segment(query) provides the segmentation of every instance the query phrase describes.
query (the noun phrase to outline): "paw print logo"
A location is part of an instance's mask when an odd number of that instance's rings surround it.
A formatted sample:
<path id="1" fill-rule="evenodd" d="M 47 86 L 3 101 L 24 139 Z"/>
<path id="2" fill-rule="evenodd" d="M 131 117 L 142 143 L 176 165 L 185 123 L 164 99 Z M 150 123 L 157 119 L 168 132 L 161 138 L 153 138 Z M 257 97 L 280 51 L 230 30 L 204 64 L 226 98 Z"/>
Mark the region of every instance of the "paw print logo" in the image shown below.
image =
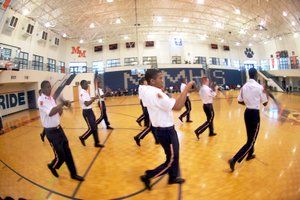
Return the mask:
<path id="1" fill-rule="evenodd" d="M 254 54 L 254 52 L 250 49 L 252 48 L 246 48 L 245 52 L 244 50 L 245 55 L 249 58 L 252 58 Z"/>

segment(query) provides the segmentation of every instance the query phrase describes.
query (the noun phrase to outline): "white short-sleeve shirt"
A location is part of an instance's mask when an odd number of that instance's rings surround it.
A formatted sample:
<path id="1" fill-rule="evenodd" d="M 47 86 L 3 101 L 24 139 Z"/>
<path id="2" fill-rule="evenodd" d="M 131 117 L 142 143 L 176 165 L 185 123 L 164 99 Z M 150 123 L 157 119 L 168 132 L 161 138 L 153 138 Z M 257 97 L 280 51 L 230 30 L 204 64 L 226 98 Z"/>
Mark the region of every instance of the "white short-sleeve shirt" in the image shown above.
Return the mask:
<path id="1" fill-rule="evenodd" d="M 99 88 L 95 91 L 97 92 L 95 93 L 99 95 L 99 99 L 100 101 L 104 101 L 104 98 L 100 97 L 104 95 L 104 93 L 102 89 L 103 88 Z"/>
<path id="2" fill-rule="evenodd" d="M 161 89 L 152 86 L 148 86 L 146 87 L 145 87 L 143 92 L 142 99 L 143 104 L 147 107 L 149 115 L 151 122 L 154 127 L 169 127 L 174 125 L 173 116 L 173 112 L 172 110 L 176 102 L 176 100 L 167 96 Z"/>
<path id="3" fill-rule="evenodd" d="M 261 103 L 265 103 L 268 101 L 267 96 L 263 91 L 264 90 L 263 86 L 258 83 L 253 79 L 251 79 L 241 88 L 240 93 L 238 97 L 238 101 L 240 102 L 244 102 L 247 108 L 251 109 L 255 109 L 259 110 L 260 109 L 260 105 Z"/>
<path id="4" fill-rule="evenodd" d="M 91 99 L 91 98 L 87 90 L 81 89 L 79 94 L 79 98 L 80 104 L 83 110 L 84 109 L 92 109 L 92 104 L 91 104 L 88 106 L 87 106 L 83 103 L 86 101 L 90 101 Z"/>
<path id="5" fill-rule="evenodd" d="M 57 127 L 60 123 L 60 117 L 59 113 L 56 114 L 50 117 L 49 115 L 52 108 L 56 107 L 57 105 L 53 97 L 49 96 L 49 97 L 43 94 L 38 98 L 38 104 L 40 115 L 41 121 L 44 128 L 52 128 Z"/>
<path id="6" fill-rule="evenodd" d="M 213 99 L 216 95 L 216 92 L 215 92 L 210 88 L 206 85 L 204 85 L 200 88 L 199 93 L 199 94 L 202 100 L 203 104 L 211 104 L 213 103 Z"/>
<path id="7" fill-rule="evenodd" d="M 180 89 L 181 93 L 183 92 L 186 86 L 186 84 L 185 83 L 181 83 Z M 190 96 L 190 93 L 187 93 L 187 96 Z"/>
<path id="8" fill-rule="evenodd" d="M 148 85 L 139 85 L 138 90 L 138 96 L 141 101 L 142 99 L 142 97 L 145 90 L 147 86 Z"/>

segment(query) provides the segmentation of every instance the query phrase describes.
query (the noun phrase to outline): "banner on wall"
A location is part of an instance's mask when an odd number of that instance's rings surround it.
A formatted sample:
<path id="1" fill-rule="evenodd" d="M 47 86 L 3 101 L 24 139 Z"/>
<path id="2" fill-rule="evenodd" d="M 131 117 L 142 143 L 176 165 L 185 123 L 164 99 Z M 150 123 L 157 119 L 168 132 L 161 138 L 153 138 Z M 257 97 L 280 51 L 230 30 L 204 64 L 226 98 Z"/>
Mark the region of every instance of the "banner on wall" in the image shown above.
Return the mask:
<path id="1" fill-rule="evenodd" d="M 13 91 L 15 92 L 0 93 L 0 107 L 2 116 L 3 116 L 20 111 L 24 110 L 28 108 L 28 105 L 26 93 L 25 91 Z"/>
<path id="2" fill-rule="evenodd" d="M 72 47 L 71 55 L 72 54 L 77 54 L 79 58 L 80 57 L 86 57 L 86 50 L 81 50 L 79 46 L 75 46 L 77 47 Z"/>
<path id="3" fill-rule="evenodd" d="M 5 11 L 9 6 L 11 2 L 11 0 L 0 0 L 0 3 L 1 9 Z"/>

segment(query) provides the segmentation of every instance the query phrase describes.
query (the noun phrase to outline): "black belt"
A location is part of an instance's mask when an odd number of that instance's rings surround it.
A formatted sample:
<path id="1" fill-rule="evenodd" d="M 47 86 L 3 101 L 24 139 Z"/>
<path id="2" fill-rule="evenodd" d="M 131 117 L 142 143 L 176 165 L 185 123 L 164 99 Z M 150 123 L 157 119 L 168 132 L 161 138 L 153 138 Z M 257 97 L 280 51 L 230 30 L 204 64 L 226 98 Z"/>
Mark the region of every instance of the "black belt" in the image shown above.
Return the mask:
<path id="1" fill-rule="evenodd" d="M 58 126 L 49 128 L 45 128 L 46 131 L 51 131 L 56 130 L 61 128 L 61 126 L 59 124 Z"/>
<path id="2" fill-rule="evenodd" d="M 153 129 L 159 131 L 172 130 L 174 130 L 174 124 L 173 126 L 167 127 L 154 127 L 152 126 Z"/>

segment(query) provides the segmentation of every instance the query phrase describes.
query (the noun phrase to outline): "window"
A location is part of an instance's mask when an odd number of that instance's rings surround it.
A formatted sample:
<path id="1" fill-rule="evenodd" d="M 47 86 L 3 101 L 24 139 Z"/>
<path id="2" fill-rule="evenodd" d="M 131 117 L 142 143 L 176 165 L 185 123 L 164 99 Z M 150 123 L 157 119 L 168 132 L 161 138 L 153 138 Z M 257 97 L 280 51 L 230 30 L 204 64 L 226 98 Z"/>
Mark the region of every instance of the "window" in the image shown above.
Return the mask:
<path id="1" fill-rule="evenodd" d="M 35 71 L 36 70 L 41 70 L 42 72 L 43 68 L 43 58 L 42 56 L 34 55 L 33 56 L 33 60 L 32 65 Z"/>
<path id="2" fill-rule="evenodd" d="M 59 61 L 58 70 L 59 73 L 65 73 L 65 62 Z"/>
<path id="3" fill-rule="evenodd" d="M 95 72 L 102 74 L 104 73 L 104 65 L 103 61 L 94 61 L 93 64 L 92 69 L 94 74 L 95 73 L 97 73 Z"/>
<path id="4" fill-rule="evenodd" d="M 56 60 L 49 58 L 48 59 L 48 71 L 52 72 L 56 72 Z"/>
<path id="5" fill-rule="evenodd" d="M 214 65 L 220 65 L 220 59 L 215 57 L 211 57 L 209 61 L 209 64 Z"/>
<path id="6" fill-rule="evenodd" d="M 28 69 L 28 56 L 29 54 L 25 52 L 20 52 L 19 55 L 19 68 L 22 69 Z"/>
<path id="7" fill-rule="evenodd" d="M 152 68 L 156 68 L 157 66 L 157 57 L 155 56 L 147 56 L 149 57 L 145 56 L 147 57 L 143 57 L 143 65 L 151 65 Z"/>
<path id="8" fill-rule="evenodd" d="M 78 74 L 79 73 L 87 73 L 87 63 L 85 62 L 73 62 L 75 63 L 70 63 L 69 66 L 69 72 L 72 73 Z"/>
<path id="9" fill-rule="evenodd" d="M 42 39 L 45 40 L 47 40 L 48 33 L 44 31 L 43 31 L 42 35 Z"/>
<path id="10" fill-rule="evenodd" d="M 59 39 L 57 38 L 55 38 L 54 44 L 58 46 L 59 44 Z"/>
<path id="11" fill-rule="evenodd" d="M 0 56 L 0 60 L 11 60 L 11 58 L 12 50 L 7 48 L 2 48 L 0 49 L 1 53 Z"/>
<path id="12" fill-rule="evenodd" d="M 120 59 L 108 59 L 106 63 L 106 66 L 109 67 L 116 67 L 120 66 Z"/>
<path id="13" fill-rule="evenodd" d="M 238 68 L 240 68 L 240 61 L 238 60 L 233 60 L 232 65 L 233 63 L 233 67 Z"/>
<path id="14" fill-rule="evenodd" d="M 270 64 L 268 59 L 264 59 L 266 60 L 261 60 L 261 69 L 264 70 L 270 70 Z"/>
<path id="15" fill-rule="evenodd" d="M 279 69 L 288 69 L 289 68 L 288 64 L 289 60 L 288 58 L 280 58 L 279 61 Z"/>
<path id="16" fill-rule="evenodd" d="M 172 64 L 181 64 L 181 56 L 172 56 Z"/>
<path id="17" fill-rule="evenodd" d="M 206 57 L 196 56 L 195 59 L 194 64 L 199 64 L 206 65 L 207 64 L 206 59 Z"/>
<path id="18" fill-rule="evenodd" d="M 128 57 L 130 58 L 125 58 L 124 61 L 124 65 L 127 66 L 131 66 L 138 65 L 138 58 L 136 57 Z"/>
<path id="19" fill-rule="evenodd" d="M 221 62 L 223 66 L 231 66 L 231 64 L 230 59 L 224 58 L 225 59 L 221 59 Z"/>
<path id="20" fill-rule="evenodd" d="M 34 26 L 30 24 L 28 24 L 28 26 L 26 32 L 31 35 L 33 32 Z"/>
<path id="21" fill-rule="evenodd" d="M 10 21 L 9 26 L 15 28 L 18 21 L 18 18 L 14 16 L 13 16 Z"/>

